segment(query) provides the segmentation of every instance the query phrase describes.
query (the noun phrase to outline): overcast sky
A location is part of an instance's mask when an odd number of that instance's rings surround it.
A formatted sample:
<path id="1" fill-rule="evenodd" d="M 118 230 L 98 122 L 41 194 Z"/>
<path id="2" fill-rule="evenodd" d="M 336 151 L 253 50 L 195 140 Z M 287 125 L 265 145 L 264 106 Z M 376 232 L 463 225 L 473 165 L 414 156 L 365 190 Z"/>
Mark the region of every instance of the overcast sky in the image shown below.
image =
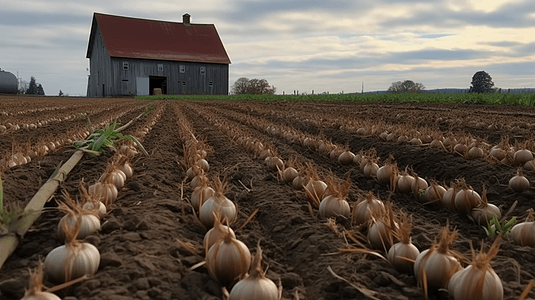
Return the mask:
<path id="1" fill-rule="evenodd" d="M 56 0 L 0 0 L 0 68 L 13 73 L 28 81 L 32 75 L 42 84 L 47 95 L 58 94 L 60 89 L 70 95 L 86 95 L 88 68 L 86 53 L 93 13 L 98 12 L 133 17 L 181 22 L 183 13 L 190 13 L 192 23 L 215 24 L 232 63 L 230 67 L 230 86 L 240 77 L 264 78 L 277 88 L 277 93 L 309 92 L 360 92 L 363 81 L 365 91 L 385 90 L 394 82 L 408 79 L 423 83 L 426 89 L 443 88 L 468 88 L 475 72 L 483 69 L 491 75 L 496 86 L 503 88 L 535 87 L 535 0 L 377 0 L 373 1 L 355 0 L 341 1 L 311 0 L 294 1 L 236 0 L 223 1 L 209 0 L 196 1 L 172 0 L 130 0 L 126 1 L 104 0 L 80 1 Z"/>

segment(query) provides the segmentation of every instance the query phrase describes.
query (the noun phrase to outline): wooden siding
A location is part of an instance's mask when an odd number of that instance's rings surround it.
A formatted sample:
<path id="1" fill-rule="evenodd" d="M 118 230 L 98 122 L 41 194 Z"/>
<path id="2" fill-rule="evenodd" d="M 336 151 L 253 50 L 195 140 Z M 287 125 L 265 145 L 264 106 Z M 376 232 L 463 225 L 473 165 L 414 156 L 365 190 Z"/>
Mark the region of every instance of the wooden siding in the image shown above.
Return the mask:
<path id="1" fill-rule="evenodd" d="M 92 31 L 93 36 L 89 38 L 93 40 L 90 53 L 90 75 L 88 79 L 87 97 L 101 97 L 119 95 L 137 95 L 136 77 L 165 77 L 167 82 L 167 94 L 229 94 L 229 64 L 198 63 L 154 60 L 110 57 L 105 47 L 99 27 L 95 26 L 96 30 Z M 123 62 L 128 62 L 128 70 L 123 69 Z M 180 65 L 185 67 L 185 73 L 180 72 Z M 158 70 L 158 64 L 163 65 L 163 71 Z M 202 66 L 206 72 L 201 73 Z"/>
<path id="2" fill-rule="evenodd" d="M 114 88 L 113 94 L 131 94 L 135 95 L 137 90 L 136 81 L 136 77 L 165 77 L 167 81 L 167 94 L 228 94 L 228 65 L 224 64 L 214 64 L 152 60 L 117 58 L 111 58 L 111 64 L 112 76 L 113 80 L 111 83 Z M 185 72 L 180 74 L 180 65 L 184 66 Z M 128 63 L 128 70 L 124 70 L 123 63 Z M 163 65 L 163 71 L 158 70 L 158 65 Z M 201 67 L 204 67 L 205 72 L 201 73 Z"/>
<path id="3" fill-rule="evenodd" d="M 106 50 L 100 30 L 97 26 L 95 31 L 91 32 L 94 34 L 90 60 L 90 75 L 88 79 L 87 97 L 101 97 L 113 95 L 112 80 L 111 58 L 108 54 Z"/>

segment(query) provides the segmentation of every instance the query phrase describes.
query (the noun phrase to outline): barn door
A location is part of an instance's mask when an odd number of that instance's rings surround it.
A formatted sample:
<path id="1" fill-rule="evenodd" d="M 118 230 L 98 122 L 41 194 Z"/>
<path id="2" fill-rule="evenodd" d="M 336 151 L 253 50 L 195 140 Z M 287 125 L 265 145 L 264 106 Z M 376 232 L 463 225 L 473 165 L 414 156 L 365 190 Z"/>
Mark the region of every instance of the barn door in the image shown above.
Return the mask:
<path id="1" fill-rule="evenodd" d="M 136 95 L 141 96 L 149 95 L 149 77 L 136 77 Z"/>

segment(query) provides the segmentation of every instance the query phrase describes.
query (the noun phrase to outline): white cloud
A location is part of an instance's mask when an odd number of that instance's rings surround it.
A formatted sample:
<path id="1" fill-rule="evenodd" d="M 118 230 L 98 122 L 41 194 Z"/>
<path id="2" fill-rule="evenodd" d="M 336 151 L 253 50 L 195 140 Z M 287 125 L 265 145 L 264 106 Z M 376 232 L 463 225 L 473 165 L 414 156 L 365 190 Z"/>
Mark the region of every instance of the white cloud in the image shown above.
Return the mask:
<path id="1" fill-rule="evenodd" d="M 365 90 L 385 89 L 394 81 L 409 79 L 423 83 L 427 88 L 448 87 L 467 87 L 472 75 L 480 69 L 490 70 L 497 86 L 510 87 L 534 86 L 535 73 L 533 66 L 535 47 L 535 2 L 528 0 L 438 0 L 420 1 L 416 0 L 340 1 L 328 2 L 316 0 L 276 1 L 200 1 L 178 2 L 173 0 L 143 1 L 109 1 L 99 0 L 88 2 L 61 0 L 3 0 L 0 15 L 0 68 L 19 73 L 25 80 L 34 75 L 48 93 L 57 93 L 60 89 L 71 94 L 85 94 L 87 81 L 87 60 L 85 56 L 93 12 L 98 12 L 145 18 L 181 21 L 183 12 L 191 14 L 193 23 L 214 23 L 233 63 L 230 67 L 230 85 L 239 77 L 264 78 L 277 87 L 279 92 L 304 91 L 360 91 L 360 83 L 365 80 Z"/>

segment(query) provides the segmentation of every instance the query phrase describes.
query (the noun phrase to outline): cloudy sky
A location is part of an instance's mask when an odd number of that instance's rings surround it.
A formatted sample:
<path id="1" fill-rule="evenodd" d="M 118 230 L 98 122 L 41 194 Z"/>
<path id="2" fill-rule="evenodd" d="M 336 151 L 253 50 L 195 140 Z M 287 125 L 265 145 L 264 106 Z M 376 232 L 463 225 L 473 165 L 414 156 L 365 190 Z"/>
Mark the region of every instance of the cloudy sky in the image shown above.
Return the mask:
<path id="1" fill-rule="evenodd" d="M 230 66 L 230 86 L 240 77 L 264 78 L 277 88 L 277 93 L 309 92 L 360 92 L 363 81 L 365 91 L 386 90 L 393 82 L 408 79 L 423 83 L 426 89 L 443 88 L 467 88 L 475 71 L 484 70 L 491 75 L 496 86 L 503 88 L 535 87 L 535 1 L 531 0 L 340 0 L 336 1 L 314 0 L 230 0 L 226 1 L 208 0 L 197 1 L 173 0 L 131 0 L 127 1 L 105 0 L 80 1 L 58 0 L 2 0 L 0 11 L 0 68 L 11 72 L 28 81 L 32 75 L 42 84 L 47 95 L 57 94 L 60 90 L 71 95 L 86 95 L 88 68 L 86 53 L 93 12 L 152 19 L 181 22 L 183 13 L 191 14 L 191 22 L 215 24 L 232 62 Z"/>

